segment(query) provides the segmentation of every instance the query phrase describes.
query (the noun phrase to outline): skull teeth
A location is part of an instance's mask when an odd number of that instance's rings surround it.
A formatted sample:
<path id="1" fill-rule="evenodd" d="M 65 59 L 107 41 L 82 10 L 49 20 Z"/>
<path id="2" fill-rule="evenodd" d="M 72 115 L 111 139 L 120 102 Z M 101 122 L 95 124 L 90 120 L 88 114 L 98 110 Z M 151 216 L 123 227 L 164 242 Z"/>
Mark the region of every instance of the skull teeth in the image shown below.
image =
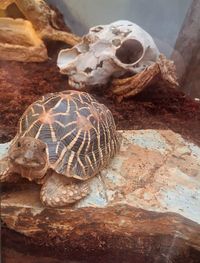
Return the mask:
<path id="1" fill-rule="evenodd" d="M 68 82 L 70 86 L 76 89 L 79 89 L 80 90 L 84 88 L 86 86 L 84 84 L 80 82 L 80 83 L 74 81 L 70 79 L 69 78 Z"/>

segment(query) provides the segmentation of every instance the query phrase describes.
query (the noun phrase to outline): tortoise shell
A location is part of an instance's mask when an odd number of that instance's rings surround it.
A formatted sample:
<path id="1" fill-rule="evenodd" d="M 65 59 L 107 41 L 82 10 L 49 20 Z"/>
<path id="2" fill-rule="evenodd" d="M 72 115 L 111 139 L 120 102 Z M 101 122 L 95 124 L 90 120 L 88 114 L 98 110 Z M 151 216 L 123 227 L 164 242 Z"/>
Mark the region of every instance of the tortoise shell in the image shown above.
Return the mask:
<path id="1" fill-rule="evenodd" d="M 71 91 L 65 91 L 46 95 L 29 106 L 22 116 L 19 122 L 18 133 L 17 138 L 26 136 L 30 136 L 45 142 L 47 146 L 47 154 L 49 162 L 49 167 L 58 173 L 69 177 L 73 177 L 84 180 L 98 173 L 103 167 L 107 165 L 109 161 L 115 154 L 119 147 L 119 141 L 113 117 L 109 109 L 104 105 L 99 103 L 91 96 L 85 92 Z"/>

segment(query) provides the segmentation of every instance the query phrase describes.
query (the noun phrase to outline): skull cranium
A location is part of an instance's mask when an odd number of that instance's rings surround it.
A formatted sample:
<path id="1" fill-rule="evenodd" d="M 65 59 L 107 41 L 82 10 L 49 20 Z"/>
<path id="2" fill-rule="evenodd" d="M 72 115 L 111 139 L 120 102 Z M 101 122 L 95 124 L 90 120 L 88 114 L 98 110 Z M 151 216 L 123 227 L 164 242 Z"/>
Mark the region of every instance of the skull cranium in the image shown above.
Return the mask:
<path id="1" fill-rule="evenodd" d="M 151 36 L 139 26 L 129 21 L 121 20 L 122 21 L 117 21 L 108 25 L 101 25 L 93 27 L 90 29 L 88 34 L 83 37 L 81 42 L 70 49 L 61 50 L 58 56 L 57 64 L 62 74 L 67 74 L 69 78 L 69 84 L 73 87 L 79 89 L 85 88 L 87 86 L 93 86 L 95 85 L 106 84 L 111 76 L 117 77 L 121 76 L 127 72 L 134 74 L 141 72 L 148 66 L 155 62 L 159 56 L 159 52 Z"/>

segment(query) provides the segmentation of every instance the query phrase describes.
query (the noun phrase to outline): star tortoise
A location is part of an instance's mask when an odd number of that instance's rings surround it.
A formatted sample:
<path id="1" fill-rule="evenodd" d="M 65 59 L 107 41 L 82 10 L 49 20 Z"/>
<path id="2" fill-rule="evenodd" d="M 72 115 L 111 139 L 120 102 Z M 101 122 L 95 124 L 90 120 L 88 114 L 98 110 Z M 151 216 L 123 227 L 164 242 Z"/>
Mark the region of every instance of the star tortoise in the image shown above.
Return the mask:
<path id="1" fill-rule="evenodd" d="M 66 91 L 62 92 L 48 94 L 43 97 L 29 106 L 22 116 L 19 121 L 17 134 L 13 140 L 6 156 L 1 162 L 0 167 L 0 181 L 8 181 L 14 179 L 13 172 L 23 177 L 42 185 L 40 193 L 40 197 L 43 204 L 53 207 L 58 207 L 73 203 L 89 194 L 90 190 L 89 186 L 88 179 L 94 176 L 106 166 L 119 149 L 120 145 L 120 137 L 116 130 L 114 119 L 109 109 L 104 105 L 99 103 L 91 96 L 88 93 L 75 91 Z"/>

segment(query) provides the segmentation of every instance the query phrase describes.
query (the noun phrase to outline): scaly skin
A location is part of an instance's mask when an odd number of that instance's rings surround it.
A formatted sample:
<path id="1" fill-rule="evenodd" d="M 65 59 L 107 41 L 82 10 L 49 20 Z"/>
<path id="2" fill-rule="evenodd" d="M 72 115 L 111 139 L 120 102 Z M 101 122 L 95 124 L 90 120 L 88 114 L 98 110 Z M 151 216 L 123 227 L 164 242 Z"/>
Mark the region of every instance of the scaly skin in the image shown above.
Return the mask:
<path id="1" fill-rule="evenodd" d="M 0 160 L 0 182 L 16 182 L 19 178 L 19 174 L 18 176 L 16 172 L 13 168 L 9 161 L 9 159 L 7 156 L 5 157 L 4 158 Z"/>
<path id="2" fill-rule="evenodd" d="M 70 179 L 62 175 L 52 172 L 52 174 L 48 176 L 42 187 L 40 195 L 41 200 L 44 205 L 52 207 L 59 207 L 68 205 L 74 203 L 79 200 L 83 198 L 89 194 L 90 190 L 88 183 L 84 182 L 78 182 L 80 183 L 74 182 L 73 178 L 70 181 Z"/>

